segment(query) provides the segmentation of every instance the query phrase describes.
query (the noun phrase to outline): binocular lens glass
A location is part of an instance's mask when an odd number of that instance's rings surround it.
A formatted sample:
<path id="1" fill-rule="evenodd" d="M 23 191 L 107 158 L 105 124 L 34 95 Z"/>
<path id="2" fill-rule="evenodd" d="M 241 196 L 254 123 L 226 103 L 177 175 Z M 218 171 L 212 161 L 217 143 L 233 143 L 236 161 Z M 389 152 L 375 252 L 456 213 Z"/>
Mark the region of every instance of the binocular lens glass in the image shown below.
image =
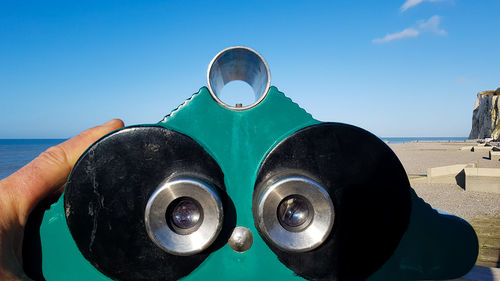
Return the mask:
<path id="1" fill-rule="evenodd" d="M 298 228 L 302 229 L 308 226 L 308 221 L 310 222 L 313 212 L 311 209 L 309 201 L 305 198 L 299 195 L 291 195 L 283 200 L 279 205 L 278 210 L 278 218 L 281 225 L 285 228 L 291 230 L 290 228 Z"/>
<path id="2" fill-rule="evenodd" d="M 174 206 L 171 213 L 171 220 L 174 225 L 179 228 L 186 229 L 192 228 L 198 224 L 202 215 L 202 211 L 201 207 L 198 202 L 191 198 L 185 197 L 177 201 L 179 202 L 174 202 Z"/>

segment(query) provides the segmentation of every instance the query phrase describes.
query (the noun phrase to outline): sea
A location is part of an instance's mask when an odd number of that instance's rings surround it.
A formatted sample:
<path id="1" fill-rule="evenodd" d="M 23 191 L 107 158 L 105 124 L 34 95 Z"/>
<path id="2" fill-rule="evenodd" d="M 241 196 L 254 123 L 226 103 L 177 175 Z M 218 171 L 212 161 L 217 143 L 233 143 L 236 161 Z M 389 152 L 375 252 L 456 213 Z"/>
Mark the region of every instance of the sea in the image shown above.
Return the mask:
<path id="1" fill-rule="evenodd" d="M 50 147 L 56 145 L 65 141 L 67 139 L 0 139 L 0 180 L 8 176 L 22 167 L 31 161 L 44 151 Z"/>
<path id="2" fill-rule="evenodd" d="M 50 147 L 56 145 L 65 141 L 67 139 L 0 139 L 0 180 L 8 176 L 28 163 L 38 156 L 41 153 Z M 467 137 L 381 137 L 381 139 L 387 143 L 393 144 L 395 143 L 418 142 L 445 141 L 465 141 Z"/>

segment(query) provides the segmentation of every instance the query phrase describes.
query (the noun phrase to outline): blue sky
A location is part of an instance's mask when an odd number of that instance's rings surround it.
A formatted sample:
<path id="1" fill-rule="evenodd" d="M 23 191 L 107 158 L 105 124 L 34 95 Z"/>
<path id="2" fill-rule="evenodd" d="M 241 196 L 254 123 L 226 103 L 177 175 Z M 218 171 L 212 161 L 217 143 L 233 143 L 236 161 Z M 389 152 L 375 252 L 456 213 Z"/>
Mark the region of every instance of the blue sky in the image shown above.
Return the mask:
<path id="1" fill-rule="evenodd" d="M 364 1 L 41 1 L 1 0 L 0 5 L 0 138 L 63 138 L 72 136 L 84 129 L 114 118 L 122 118 L 127 125 L 156 122 L 206 84 L 206 70 L 209 62 L 217 52 L 229 46 L 244 45 L 255 49 L 263 55 L 271 69 L 272 84 L 320 120 L 350 123 L 365 128 L 382 137 L 399 136 L 467 136 L 470 130 L 473 107 L 477 91 L 500 88 L 500 23 L 498 19 L 499 1 L 432 0 Z M 238 86 L 225 89 L 247 90 Z"/>

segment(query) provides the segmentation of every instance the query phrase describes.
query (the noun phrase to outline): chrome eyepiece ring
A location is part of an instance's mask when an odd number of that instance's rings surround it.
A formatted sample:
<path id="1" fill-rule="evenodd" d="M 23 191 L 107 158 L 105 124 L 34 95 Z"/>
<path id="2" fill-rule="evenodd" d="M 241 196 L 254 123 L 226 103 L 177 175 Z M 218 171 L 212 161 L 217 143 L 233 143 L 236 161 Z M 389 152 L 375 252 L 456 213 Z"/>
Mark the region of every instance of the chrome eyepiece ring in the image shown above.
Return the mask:
<path id="1" fill-rule="evenodd" d="M 247 47 L 237 46 L 225 49 L 216 55 L 209 65 L 207 72 L 207 78 L 208 88 L 213 99 L 222 106 L 229 109 L 239 111 L 249 109 L 263 101 L 269 90 L 271 77 L 269 68 L 262 56 L 252 49 Z M 255 102 L 249 105 L 229 105 L 225 103 L 219 98 L 223 87 L 228 83 L 236 80 L 240 80 L 248 83 L 254 91 L 255 95 Z"/>
<path id="2" fill-rule="evenodd" d="M 165 251 L 172 254 L 182 256 L 192 255 L 203 251 L 213 243 L 221 230 L 223 221 L 223 208 L 221 200 L 216 191 L 202 181 L 191 178 L 178 178 L 170 180 L 159 186 L 157 190 L 152 194 L 146 206 L 145 213 L 145 222 L 146 230 L 151 240 L 158 246 Z"/>
<path id="3" fill-rule="evenodd" d="M 304 252 L 312 250 L 321 245 L 328 237 L 333 227 L 335 215 L 334 211 L 334 207 L 330 197 L 326 190 L 313 180 L 302 176 L 289 176 L 278 180 L 268 186 L 259 187 L 254 207 L 254 217 L 257 227 L 266 240 L 282 250 L 293 252 Z"/>

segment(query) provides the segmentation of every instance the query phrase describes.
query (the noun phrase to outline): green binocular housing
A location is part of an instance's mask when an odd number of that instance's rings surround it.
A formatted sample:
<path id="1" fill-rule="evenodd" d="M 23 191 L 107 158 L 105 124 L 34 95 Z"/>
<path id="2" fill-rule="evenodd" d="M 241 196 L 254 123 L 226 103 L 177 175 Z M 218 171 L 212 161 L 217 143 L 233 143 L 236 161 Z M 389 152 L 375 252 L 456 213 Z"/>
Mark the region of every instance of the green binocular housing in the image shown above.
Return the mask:
<path id="1" fill-rule="evenodd" d="M 474 266 L 478 253 L 478 240 L 473 228 L 463 219 L 435 210 L 416 195 L 399 160 L 387 144 L 368 131 L 348 124 L 318 121 L 271 84 L 269 68 L 261 55 L 247 47 L 231 47 L 217 54 L 208 67 L 208 87 L 203 87 L 158 123 L 125 127 L 105 135 L 86 150 L 73 168 L 64 193 L 39 219 L 39 229 L 28 248 L 30 260 L 25 262 L 25 270 L 36 280 L 60 281 L 75 280 L 331 280 L 437 280 L 457 278 L 464 275 Z M 220 99 L 221 89 L 234 79 L 249 83 L 256 95 L 255 103 L 228 105 Z"/>

